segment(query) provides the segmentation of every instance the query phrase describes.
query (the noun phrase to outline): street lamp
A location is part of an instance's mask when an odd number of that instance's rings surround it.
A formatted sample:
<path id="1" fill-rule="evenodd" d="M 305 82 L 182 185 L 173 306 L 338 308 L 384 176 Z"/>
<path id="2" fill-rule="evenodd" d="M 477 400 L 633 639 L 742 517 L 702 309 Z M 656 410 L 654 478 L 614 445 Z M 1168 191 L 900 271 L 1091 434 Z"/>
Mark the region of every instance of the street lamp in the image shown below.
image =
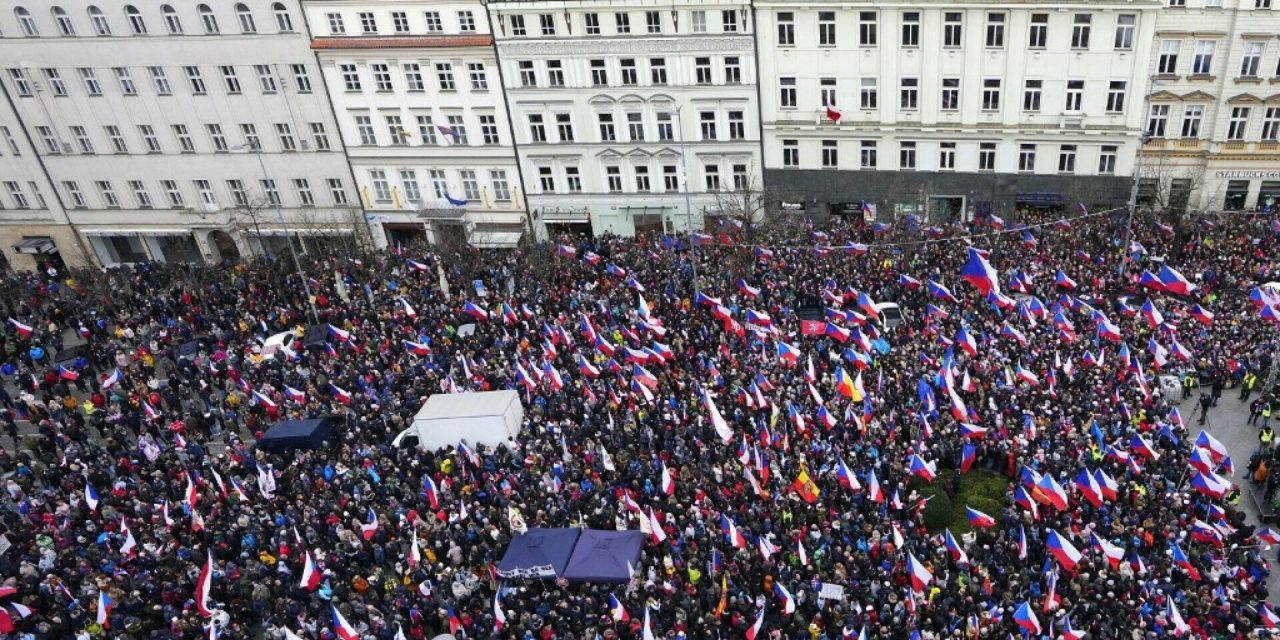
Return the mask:
<path id="1" fill-rule="evenodd" d="M 313 301 L 312 294 L 307 277 L 303 271 L 292 239 L 289 233 L 289 228 L 281 207 L 279 198 L 269 198 L 276 212 L 294 263 L 296 272 L 302 283 L 314 323 L 319 324 L 318 313 Z M 256 156 L 262 175 L 263 183 L 274 183 L 268 173 L 262 158 L 262 150 L 256 145 L 242 144 L 232 147 L 233 150 L 247 150 Z"/>
<path id="2" fill-rule="evenodd" d="M 1131 259 L 1130 247 L 1133 219 L 1135 214 L 1141 181 L 1141 167 L 1144 157 L 1144 150 L 1147 143 L 1151 140 L 1152 134 L 1147 128 L 1146 120 L 1150 109 L 1150 99 L 1156 82 L 1155 77 L 1151 76 L 1144 96 L 1142 110 L 1139 115 L 1142 130 L 1136 155 L 1131 188 L 1127 204 L 1127 218 L 1122 248 L 1122 257 L 1118 269 L 1117 276 L 1123 278 L 1128 270 Z"/>
<path id="3" fill-rule="evenodd" d="M 696 263 L 697 259 L 694 243 L 692 241 L 692 216 L 691 199 L 686 148 L 686 134 L 683 129 L 682 105 L 677 105 L 675 111 L 677 118 L 677 125 L 679 133 L 679 144 L 684 180 L 683 187 L 686 211 L 686 219 L 687 233 L 690 238 L 689 242 L 694 290 L 696 290 L 698 280 Z"/>

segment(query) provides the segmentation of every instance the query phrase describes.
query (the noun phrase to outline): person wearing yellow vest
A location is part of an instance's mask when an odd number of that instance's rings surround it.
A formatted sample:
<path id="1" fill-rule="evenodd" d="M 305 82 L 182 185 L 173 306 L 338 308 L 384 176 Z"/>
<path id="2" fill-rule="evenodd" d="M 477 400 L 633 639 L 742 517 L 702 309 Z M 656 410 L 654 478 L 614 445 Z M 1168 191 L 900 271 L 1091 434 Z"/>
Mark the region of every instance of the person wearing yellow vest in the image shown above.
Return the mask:
<path id="1" fill-rule="evenodd" d="M 1241 390 L 1239 398 L 1242 401 L 1247 401 L 1249 397 L 1256 388 L 1258 381 L 1257 375 L 1251 372 L 1247 372 L 1241 380 Z"/>
<path id="2" fill-rule="evenodd" d="M 1261 450 L 1265 453 L 1270 452 L 1274 436 L 1274 432 L 1272 428 L 1264 424 L 1258 435 Z"/>

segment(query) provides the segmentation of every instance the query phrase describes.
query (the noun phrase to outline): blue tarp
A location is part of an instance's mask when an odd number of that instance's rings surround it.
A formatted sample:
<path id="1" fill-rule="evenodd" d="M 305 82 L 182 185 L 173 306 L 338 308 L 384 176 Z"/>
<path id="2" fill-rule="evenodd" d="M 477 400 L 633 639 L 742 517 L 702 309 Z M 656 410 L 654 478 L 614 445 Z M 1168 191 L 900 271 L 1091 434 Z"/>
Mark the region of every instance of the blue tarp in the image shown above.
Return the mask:
<path id="1" fill-rule="evenodd" d="M 607 582 L 620 583 L 628 581 L 632 573 L 638 565 L 641 551 L 645 541 L 645 534 L 639 531 L 624 531 L 592 530 L 588 529 L 583 531 L 562 576 L 572 582 Z"/>
<path id="2" fill-rule="evenodd" d="M 561 575 L 568 563 L 582 530 L 574 528 L 554 529 L 544 529 L 534 528 L 525 533 L 514 536 L 504 556 L 498 566 L 498 575 L 503 578 L 512 579 L 553 579 Z"/>
<path id="3" fill-rule="evenodd" d="M 331 441 L 333 437 L 333 427 L 327 419 L 313 419 L 294 421 L 281 421 L 269 428 L 262 438 L 258 441 L 257 446 L 269 451 L 282 451 L 290 449 L 315 449 L 323 447 L 327 441 Z"/>

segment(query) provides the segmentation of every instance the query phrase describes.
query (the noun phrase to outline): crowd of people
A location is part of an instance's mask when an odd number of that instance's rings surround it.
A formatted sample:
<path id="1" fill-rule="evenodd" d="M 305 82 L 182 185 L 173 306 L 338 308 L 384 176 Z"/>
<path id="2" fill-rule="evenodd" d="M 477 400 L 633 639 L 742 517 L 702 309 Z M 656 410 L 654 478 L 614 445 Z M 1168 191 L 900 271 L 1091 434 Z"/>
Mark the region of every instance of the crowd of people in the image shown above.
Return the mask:
<path id="1" fill-rule="evenodd" d="M 1232 478 L 1241 478 L 1221 444 L 1191 424 L 1193 405 L 1162 389 L 1157 375 L 1193 368 L 1202 384 L 1268 377 L 1280 300 L 1259 285 L 1280 278 L 1280 232 L 1268 219 L 1234 216 L 1165 222 L 1139 215 L 1127 247 L 1122 218 L 1081 215 L 1018 229 L 990 216 L 945 229 L 855 223 L 783 232 L 724 227 L 692 236 L 566 238 L 517 250 L 436 254 L 424 246 L 362 256 L 312 256 L 304 264 L 312 301 L 292 269 L 272 261 L 207 266 L 148 264 L 77 278 L 49 271 L 3 278 L 6 428 L 0 462 L 5 484 L 0 561 L 0 638 L 183 638 L 471 638 L 931 638 L 1246 638 L 1280 623 L 1265 605 L 1273 532 L 1238 516 Z M 649 538 L 629 583 L 502 580 L 494 567 L 523 526 L 643 530 Z M 432 394 L 517 389 L 527 412 L 519 437 L 499 447 L 392 448 L 391 442 Z M 252 443 L 277 420 L 321 416 L 339 426 L 332 446 L 269 454 Z M 996 508 L 956 522 L 930 504 L 960 499 L 977 476 L 1008 481 Z M 267 336 L 328 325 L 324 345 L 263 354 Z"/>

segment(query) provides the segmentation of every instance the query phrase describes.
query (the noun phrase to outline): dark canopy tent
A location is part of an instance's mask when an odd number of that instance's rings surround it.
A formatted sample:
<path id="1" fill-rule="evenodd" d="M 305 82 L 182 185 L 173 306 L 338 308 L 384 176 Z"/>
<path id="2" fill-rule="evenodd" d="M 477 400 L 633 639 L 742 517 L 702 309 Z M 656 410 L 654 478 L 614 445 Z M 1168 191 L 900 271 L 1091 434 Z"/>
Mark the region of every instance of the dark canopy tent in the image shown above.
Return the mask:
<path id="1" fill-rule="evenodd" d="M 645 534 L 639 531 L 583 530 L 567 566 L 561 576 L 572 582 L 605 582 L 620 583 L 628 581 L 639 563 L 640 553 L 645 541 Z"/>
<path id="2" fill-rule="evenodd" d="M 327 442 L 332 441 L 334 430 L 331 422 L 322 418 L 314 418 L 305 420 L 291 421 L 281 421 L 269 428 L 262 438 L 258 441 L 257 446 L 269 451 L 277 452 L 292 449 L 313 449 L 322 448 Z"/>
<path id="3" fill-rule="evenodd" d="M 582 531 L 574 528 L 554 529 L 544 529 L 534 528 L 525 533 L 514 536 L 498 567 L 498 575 L 503 578 L 512 579 L 552 579 L 562 575 Z"/>
<path id="4" fill-rule="evenodd" d="M 315 324 L 306 328 L 301 339 L 301 347 L 305 348 L 314 347 L 320 347 L 322 348 L 327 339 L 329 325 L 325 324 Z"/>

